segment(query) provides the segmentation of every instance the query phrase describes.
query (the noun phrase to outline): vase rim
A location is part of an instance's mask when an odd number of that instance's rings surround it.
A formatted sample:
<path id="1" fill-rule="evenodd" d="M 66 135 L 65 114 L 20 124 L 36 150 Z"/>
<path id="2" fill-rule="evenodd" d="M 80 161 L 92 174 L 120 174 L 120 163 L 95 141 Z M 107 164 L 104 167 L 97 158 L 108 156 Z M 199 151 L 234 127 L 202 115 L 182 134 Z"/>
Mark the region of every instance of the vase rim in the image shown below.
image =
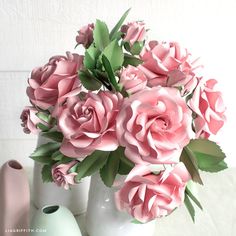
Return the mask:
<path id="1" fill-rule="evenodd" d="M 60 206 L 58 205 L 47 205 L 42 208 L 42 212 L 47 215 L 55 214 L 60 208 Z"/>
<path id="2" fill-rule="evenodd" d="M 18 161 L 14 160 L 11 160 L 7 162 L 8 167 L 15 170 L 22 170 L 23 168 L 23 167 Z"/>

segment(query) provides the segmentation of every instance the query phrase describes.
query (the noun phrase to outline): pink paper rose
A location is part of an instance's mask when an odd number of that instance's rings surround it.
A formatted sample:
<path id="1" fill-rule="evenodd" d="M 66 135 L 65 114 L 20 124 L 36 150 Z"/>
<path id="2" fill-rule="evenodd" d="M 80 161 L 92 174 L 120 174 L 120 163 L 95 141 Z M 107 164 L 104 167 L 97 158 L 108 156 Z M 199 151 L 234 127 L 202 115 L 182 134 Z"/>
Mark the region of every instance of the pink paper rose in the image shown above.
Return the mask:
<path id="1" fill-rule="evenodd" d="M 29 81 L 28 79 L 29 86 L 27 89 L 27 94 L 33 104 L 45 110 L 51 107 L 64 102 L 66 98 L 72 96 L 76 94 L 80 91 L 80 82 L 77 74 L 78 70 L 82 67 L 83 57 L 76 54 L 67 53 L 67 57 L 63 56 L 55 56 L 51 58 L 47 64 L 42 67 L 35 68 L 32 72 Z"/>
<path id="2" fill-rule="evenodd" d="M 226 109 L 225 105 L 224 105 L 221 93 L 214 88 L 217 82 L 216 80 L 212 79 L 206 81 L 200 78 L 197 86 L 193 94 L 193 96 L 189 101 L 189 105 L 191 109 L 195 112 L 197 116 L 194 120 L 194 125 L 197 138 L 198 137 L 203 137 L 208 138 L 212 134 L 216 134 L 221 128 L 224 124 L 226 118 L 224 114 Z"/>
<path id="3" fill-rule="evenodd" d="M 190 140 L 192 132 L 191 127 L 191 112 L 177 89 L 173 88 L 165 88 L 161 86 L 150 89 L 146 89 L 133 95 L 130 97 L 125 99 L 124 104 L 117 118 L 117 126 L 116 124 L 117 135 L 120 145 L 125 147 L 125 153 L 128 158 L 135 163 L 139 164 L 146 163 L 174 163 L 179 161 L 179 157 L 182 149 Z"/>
<path id="4" fill-rule="evenodd" d="M 127 25 L 123 25 L 121 29 L 121 32 L 124 33 L 124 38 L 123 40 L 130 43 L 130 44 L 132 47 L 135 42 L 140 42 L 144 41 L 146 34 L 145 24 L 144 22 L 137 21 L 129 23 Z"/>
<path id="5" fill-rule="evenodd" d="M 186 184 L 191 178 L 183 163 L 179 163 L 174 167 L 170 167 L 163 171 L 157 175 L 150 172 L 148 166 L 143 165 L 139 165 L 135 167 L 129 174 L 125 182 L 123 187 L 115 194 L 116 203 L 118 210 L 125 210 L 140 222 L 145 223 L 159 217 L 167 216 L 169 214 L 177 207 L 178 207 L 183 203 L 184 199 L 184 195 Z"/>
<path id="6" fill-rule="evenodd" d="M 64 138 L 61 148 L 61 152 L 67 156 L 78 158 L 84 158 L 95 150 L 110 151 L 115 150 L 118 146 L 115 127 L 117 114 L 119 112 L 122 101 L 122 95 L 106 91 L 101 91 L 97 94 L 90 92 L 87 95 L 84 100 L 76 99 L 69 99 L 60 116 L 58 121 L 59 127 L 63 134 Z"/>
<path id="7" fill-rule="evenodd" d="M 30 106 L 26 106 L 28 107 L 25 107 L 21 114 L 20 119 L 21 117 L 22 122 L 21 126 L 23 127 L 23 131 L 28 134 L 31 133 L 35 134 L 39 134 L 40 130 L 40 129 L 37 128 L 37 124 L 39 123 L 43 123 L 44 125 L 48 125 L 40 119 L 39 118 L 36 114 L 38 113 L 38 110 L 35 108 Z"/>
<path id="8" fill-rule="evenodd" d="M 70 185 L 74 185 L 76 184 L 75 179 L 75 175 L 76 177 L 77 173 L 69 173 L 69 171 L 72 167 L 78 163 L 78 161 L 72 161 L 72 162 L 65 164 L 58 164 L 60 165 L 55 164 L 52 168 L 52 176 L 53 180 L 56 184 L 56 185 L 60 187 L 64 187 L 67 191 L 68 190 Z"/>
<path id="9" fill-rule="evenodd" d="M 121 72 L 120 79 L 119 83 L 124 86 L 125 90 L 130 94 L 133 94 L 146 88 L 147 80 L 147 79 L 143 72 L 139 69 L 133 66 L 129 65 L 128 67 L 123 69 Z"/>
<path id="10" fill-rule="evenodd" d="M 87 48 L 92 44 L 93 40 L 93 35 L 94 25 L 93 23 L 82 27 L 78 32 L 78 35 L 76 37 L 76 41 L 78 44 L 82 44 L 85 48 Z"/>
<path id="11" fill-rule="evenodd" d="M 186 49 L 181 47 L 178 43 L 174 42 L 169 43 L 165 42 L 150 41 L 149 46 L 143 50 L 140 56 L 143 61 L 143 64 L 139 66 L 148 78 L 148 86 L 152 87 L 157 85 L 166 86 L 184 86 L 188 83 L 188 89 L 193 90 L 196 84 L 194 80 L 195 70 L 201 66 L 196 65 L 197 60 L 193 61 L 190 54 Z M 190 88 L 190 83 L 192 85 Z"/>

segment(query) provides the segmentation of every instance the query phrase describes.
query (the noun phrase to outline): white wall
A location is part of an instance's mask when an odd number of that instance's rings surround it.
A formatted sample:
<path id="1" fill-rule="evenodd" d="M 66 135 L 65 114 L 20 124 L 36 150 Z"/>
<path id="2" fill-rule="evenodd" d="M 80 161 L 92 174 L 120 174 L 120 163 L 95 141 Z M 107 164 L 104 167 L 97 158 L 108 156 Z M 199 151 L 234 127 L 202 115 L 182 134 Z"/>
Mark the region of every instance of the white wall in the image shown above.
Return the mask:
<path id="1" fill-rule="evenodd" d="M 229 157 L 228 162 L 236 167 L 235 135 L 236 127 L 235 123 L 236 119 L 235 90 L 236 80 L 235 69 L 236 41 L 235 27 L 236 19 L 236 0 L 122 0 L 49 0 L 45 1 L 33 0 L 0 0 L 0 164 L 11 158 L 16 158 L 26 165 L 32 165 L 32 161 L 28 157 L 35 147 L 36 137 L 24 134 L 21 129 L 19 117 L 23 106 L 27 104 L 27 98 L 25 94 L 25 89 L 27 85 L 27 77 L 32 68 L 45 62 L 51 55 L 60 54 L 68 50 L 73 50 L 75 43 L 74 38 L 78 29 L 87 23 L 93 21 L 97 18 L 105 20 L 111 26 L 116 23 L 121 14 L 128 8 L 133 7 L 128 20 L 144 19 L 151 31 L 150 35 L 154 38 L 162 40 L 177 40 L 194 52 L 196 56 L 201 56 L 209 75 L 219 80 L 228 109 L 227 113 L 228 121 L 218 138 L 218 140 Z"/>

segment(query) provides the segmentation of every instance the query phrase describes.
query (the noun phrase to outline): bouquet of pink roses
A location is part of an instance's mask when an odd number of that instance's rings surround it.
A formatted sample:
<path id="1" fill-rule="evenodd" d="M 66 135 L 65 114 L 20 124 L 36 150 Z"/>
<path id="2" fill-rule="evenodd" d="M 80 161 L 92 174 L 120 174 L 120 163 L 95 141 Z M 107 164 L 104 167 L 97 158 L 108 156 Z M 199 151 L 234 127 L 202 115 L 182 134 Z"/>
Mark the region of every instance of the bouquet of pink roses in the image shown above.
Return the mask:
<path id="1" fill-rule="evenodd" d="M 217 172 L 228 167 L 224 161 L 225 156 L 218 145 L 207 138 L 218 133 L 225 121 L 225 109 L 220 92 L 214 88 L 217 82 L 213 79 L 207 79 L 200 75 L 200 66 L 188 51 L 176 42 L 160 42 L 147 39 L 147 32 L 144 22 L 139 21 L 123 24 L 129 9 L 121 18 L 114 28 L 110 31 L 105 23 L 99 20 L 80 29 L 76 38 L 77 46 L 82 45 L 85 51 L 83 55 L 67 52 L 67 56 L 55 56 L 49 59 L 48 63 L 33 70 L 28 81 L 27 94 L 32 105 L 25 108 L 21 116 L 24 132 L 44 135 L 52 141 L 37 148 L 31 156 L 33 160 L 44 164 L 42 175 L 43 181 L 51 181 L 67 189 L 72 185 L 78 183 L 83 177 L 92 175 L 99 170 L 101 178 L 106 186 L 112 187 L 117 174 L 128 175 L 115 194 L 117 208 L 128 212 L 138 221 L 143 223 L 169 214 L 184 202 L 194 221 L 194 204 L 202 209 L 201 204 L 191 191 L 190 185 L 195 182 L 203 185 L 199 171 Z"/>

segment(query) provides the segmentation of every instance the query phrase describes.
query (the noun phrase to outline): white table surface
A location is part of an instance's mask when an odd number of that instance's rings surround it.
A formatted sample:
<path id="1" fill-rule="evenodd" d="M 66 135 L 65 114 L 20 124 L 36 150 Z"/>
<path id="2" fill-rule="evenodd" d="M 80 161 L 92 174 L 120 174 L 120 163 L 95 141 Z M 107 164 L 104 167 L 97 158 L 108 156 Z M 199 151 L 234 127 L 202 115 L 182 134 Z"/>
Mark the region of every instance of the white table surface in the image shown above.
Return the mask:
<path id="1" fill-rule="evenodd" d="M 194 225 L 184 205 L 174 212 L 170 216 L 157 220 L 155 236 L 227 236 L 235 236 L 236 234 L 236 169 L 232 168 L 215 174 L 202 173 L 202 178 L 204 183 L 204 187 L 198 185 L 198 194 L 204 209 L 203 211 L 197 210 L 196 213 L 196 221 Z M 83 236 L 87 236 L 85 229 L 85 214 L 75 217 L 78 223 L 82 232 Z M 30 183 L 32 183 L 32 169 L 26 169 L 29 175 Z M 33 215 L 36 209 L 32 203 L 31 212 L 31 216 Z"/>

